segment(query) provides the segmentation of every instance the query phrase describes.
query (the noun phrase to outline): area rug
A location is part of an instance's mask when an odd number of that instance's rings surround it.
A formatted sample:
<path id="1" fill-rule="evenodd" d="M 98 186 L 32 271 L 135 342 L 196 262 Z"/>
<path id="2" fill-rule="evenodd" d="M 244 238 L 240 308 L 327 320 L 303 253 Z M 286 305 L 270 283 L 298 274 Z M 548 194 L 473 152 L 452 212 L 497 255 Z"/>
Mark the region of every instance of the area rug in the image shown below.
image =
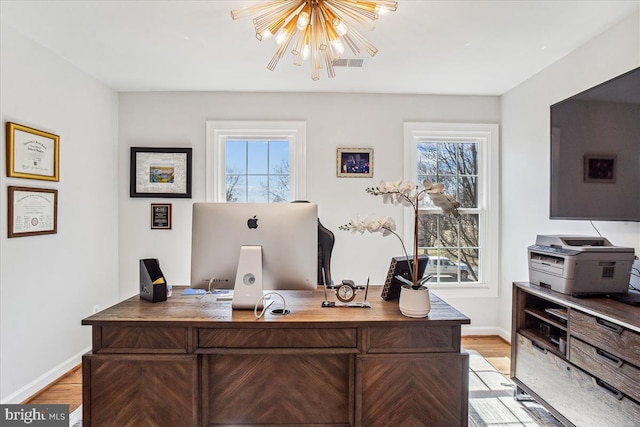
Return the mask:
<path id="1" fill-rule="evenodd" d="M 70 427 L 82 427 L 82 405 L 70 414 L 69 419 L 70 423 Z"/>
<path id="2" fill-rule="evenodd" d="M 475 350 L 469 350 L 470 358 L 469 387 L 469 418 L 468 423 L 469 427 L 562 427 L 562 424 L 558 421 L 540 405 L 533 401 L 518 401 L 514 399 L 515 384 L 501 373 Z M 82 427 L 82 405 L 70 415 L 70 427 Z"/>
<path id="3" fill-rule="evenodd" d="M 563 425 L 540 405 L 533 401 L 519 401 L 514 398 L 515 384 L 500 372 L 477 352 L 469 349 L 470 359 L 469 386 L 469 427 L 497 426 L 502 427 L 520 427 L 524 426 L 533 427 L 562 427 Z"/>

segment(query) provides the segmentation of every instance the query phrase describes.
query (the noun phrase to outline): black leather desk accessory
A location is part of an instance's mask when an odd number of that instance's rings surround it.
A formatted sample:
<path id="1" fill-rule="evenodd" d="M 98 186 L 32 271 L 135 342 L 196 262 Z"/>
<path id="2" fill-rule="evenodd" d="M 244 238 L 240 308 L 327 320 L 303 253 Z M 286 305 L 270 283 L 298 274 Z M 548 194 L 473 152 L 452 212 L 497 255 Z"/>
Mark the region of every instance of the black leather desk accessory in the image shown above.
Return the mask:
<path id="1" fill-rule="evenodd" d="M 161 270 L 157 259 L 140 259 L 140 298 L 153 302 L 167 301 L 167 283 Z"/>

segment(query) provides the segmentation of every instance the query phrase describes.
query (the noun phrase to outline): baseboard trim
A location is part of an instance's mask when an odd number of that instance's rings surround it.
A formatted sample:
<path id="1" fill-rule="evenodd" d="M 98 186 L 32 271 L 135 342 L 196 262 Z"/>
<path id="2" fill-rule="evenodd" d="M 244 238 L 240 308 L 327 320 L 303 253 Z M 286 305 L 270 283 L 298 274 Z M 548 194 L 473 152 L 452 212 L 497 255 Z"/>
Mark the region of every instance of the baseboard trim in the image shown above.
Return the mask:
<path id="1" fill-rule="evenodd" d="M 36 394 L 40 391 L 60 378 L 81 363 L 83 355 L 91 350 L 91 346 L 89 346 L 29 383 L 12 394 L 0 400 L 0 404 L 18 404 L 23 402 Z"/>
<path id="2" fill-rule="evenodd" d="M 501 328 L 497 327 L 479 327 L 463 325 L 461 332 L 462 336 L 498 336 L 504 340 L 508 343 L 512 342 L 510 333 Z"/>

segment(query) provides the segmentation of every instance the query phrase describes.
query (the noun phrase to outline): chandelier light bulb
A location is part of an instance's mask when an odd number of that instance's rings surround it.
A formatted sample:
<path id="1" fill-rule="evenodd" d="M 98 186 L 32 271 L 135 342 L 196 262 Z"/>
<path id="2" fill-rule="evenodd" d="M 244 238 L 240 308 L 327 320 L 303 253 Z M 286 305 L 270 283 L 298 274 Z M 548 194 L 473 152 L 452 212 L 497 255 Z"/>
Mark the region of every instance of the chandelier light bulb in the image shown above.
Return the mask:
<path id="1" fill-rule="evenodd" d="M 276 36 L 275 40 L 278 45 L 280 45 L 287 39 L 289 35 L 284 31 L 280 31 Z"/>
<path id="2" fill-rule="evenodd" d="M 340 55 L 341 55 L 344 53 L 345 49 L 343 44 L 341 40 L 340 39 L 336 39 L 330 42 Z"/>
<path id="3" fill-rule="evenodd" d="M 338 18 L 334 19 L 333 19 L 332 23 L 331 23 L 334 28 L 339 36 L 344 36 L 348 31 L 348 27 Z"/>
<path id="4" fill-rule="evenodd" d="M 310 3 L 306 3 L 305 5 L 298 16 L 297 21 L 297 26 L 298 30 L 302 31 L 306 28 L 310 21 L 311 6 Z"/>

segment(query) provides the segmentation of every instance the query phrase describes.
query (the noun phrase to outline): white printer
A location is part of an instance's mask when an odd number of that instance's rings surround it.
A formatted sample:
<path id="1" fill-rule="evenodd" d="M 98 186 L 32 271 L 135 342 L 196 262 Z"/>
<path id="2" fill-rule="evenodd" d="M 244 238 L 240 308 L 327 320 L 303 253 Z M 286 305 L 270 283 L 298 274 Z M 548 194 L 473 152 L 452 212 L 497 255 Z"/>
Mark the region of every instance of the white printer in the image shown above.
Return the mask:
<path id="1" fill-rule="evenodd" d="M 534 284 L 550 288 L 555 291 L 576 296 L 597 295 L 628 292 L 629 287 L 631 268 L 634 261 L 634 249 L 615 246 L 603 237 L 548 235 L 537 235 L 536 244 L 528 247 L 529 281 Z"/>

